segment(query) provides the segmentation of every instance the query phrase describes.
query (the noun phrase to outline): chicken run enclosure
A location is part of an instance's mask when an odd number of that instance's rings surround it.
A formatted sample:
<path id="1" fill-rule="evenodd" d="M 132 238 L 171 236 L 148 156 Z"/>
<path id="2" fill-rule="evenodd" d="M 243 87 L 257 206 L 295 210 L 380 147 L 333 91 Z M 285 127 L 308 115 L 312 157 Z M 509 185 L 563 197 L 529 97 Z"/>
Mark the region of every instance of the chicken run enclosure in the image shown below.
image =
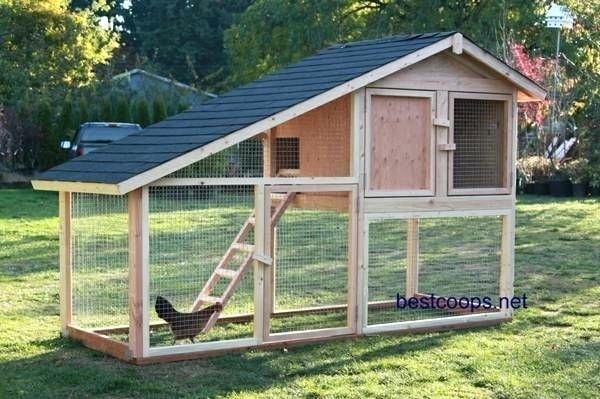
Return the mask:
<path id="1" fill-rule="evenodd" d="M 513 296 L 516 102 L 542 100 L 545 91 L 456 32 L 395 37 L 333 46 L 298 63 L 147 128 L 141 132 L 49 170 L 33 182 L 35 188 L 60 191 L 61 333 L 118 358 L 138 364 L 187 359 L 247 348 L 265 348 L 377 333 L 428 331 L 493 324 L 512 319 L 512 311 L 503 299 Z"/>

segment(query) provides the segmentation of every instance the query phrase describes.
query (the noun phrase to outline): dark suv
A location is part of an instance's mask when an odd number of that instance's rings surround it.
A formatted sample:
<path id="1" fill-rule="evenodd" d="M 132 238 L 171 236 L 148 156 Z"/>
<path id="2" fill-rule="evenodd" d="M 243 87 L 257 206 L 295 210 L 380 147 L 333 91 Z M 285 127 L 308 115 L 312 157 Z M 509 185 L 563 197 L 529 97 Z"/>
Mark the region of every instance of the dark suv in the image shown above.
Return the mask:
<path id="1" fill-rule="evenodd" d="M 69 157 L 72 158 L 85 154 L 96 149 L 104 146 L 112 142 L 123 138 L 142 129 L 139 124 L 129 123 L 105 122 L 88 122 L 81 125 L 78 129 L 72 142 L 67 140 L 60 143 L 61 148 L 69 151 Z"/>

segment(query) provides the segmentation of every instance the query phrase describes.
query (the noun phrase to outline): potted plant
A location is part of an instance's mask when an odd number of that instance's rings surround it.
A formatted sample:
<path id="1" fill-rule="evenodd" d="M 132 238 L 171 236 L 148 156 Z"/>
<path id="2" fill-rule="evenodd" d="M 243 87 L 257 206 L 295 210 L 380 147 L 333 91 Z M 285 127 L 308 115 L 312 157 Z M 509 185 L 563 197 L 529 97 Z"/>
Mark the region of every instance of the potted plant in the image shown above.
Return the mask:
<path id="1" fill-rule="evenodd" d="M 563 164 L 561 166 L 565 174 L 568 178 L 572 184 L 572 192 L 575 197 L 585 197 L 587 188 L 588 178 L 588 166 L 589 164 L 587 158 L 579 158 Z"/>
<path id="2" fill-rule="evenodd" d="M 600 196 L 600 166 L 592 166 L 590 165 L 588 169 L 588 173 L 590 190 L 591 195 L 596 196 Z"/>
<path id="3" fill-rule="evenodd" d="M 545 195 L 549 193 L 548 184 L 548 179 L 551 169 L 551 164 L 550 160 L 542 156 L 530 156 L 519 159 L 518 163 L 518 168 L 525 177 L 526 183 L 524 192 L 539 195 Z"/>
<path id="4" fill-rule="evenodd" d="M 572 195 L 572 185 L 570 181 L 562 164 L 558 164 L 554 166 L 549 183 L 549 189 L 550 195 L 557 197 L 567 197 Z"/>

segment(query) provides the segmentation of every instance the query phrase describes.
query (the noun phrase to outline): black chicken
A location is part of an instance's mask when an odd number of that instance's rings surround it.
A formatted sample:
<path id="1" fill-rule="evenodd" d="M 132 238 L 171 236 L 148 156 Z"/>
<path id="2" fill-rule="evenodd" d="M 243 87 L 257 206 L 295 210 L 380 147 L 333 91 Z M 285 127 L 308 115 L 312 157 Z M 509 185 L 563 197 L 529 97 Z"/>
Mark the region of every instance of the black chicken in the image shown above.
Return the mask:
<path id="1" fill-rule="evenodd" d="M 215 304 L 207 307 L 195 312 L 187 313 L 178 312 L 167 299 L 161 296 L 157 296 L 155 307 L 156 314 L 168 323 L 175 340 L 189 338 L 193 344 L 195 338 L 202 330 L 205 327 L 213 313 L 222 311 L 222 304 Z"/>

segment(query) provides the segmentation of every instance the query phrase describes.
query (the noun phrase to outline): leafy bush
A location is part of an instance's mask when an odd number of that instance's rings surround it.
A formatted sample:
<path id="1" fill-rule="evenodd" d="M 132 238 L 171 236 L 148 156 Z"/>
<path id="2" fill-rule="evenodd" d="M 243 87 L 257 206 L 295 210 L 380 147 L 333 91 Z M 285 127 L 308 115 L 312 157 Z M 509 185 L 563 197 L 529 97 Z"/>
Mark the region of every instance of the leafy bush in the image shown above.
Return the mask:
<path id="1" fill-rule="evenodd" d="M 564 173 L 572 183 L 577 184 L 586 183 L 588 180 L 588 175 L 589 163 L 586 158 L 580 158 L 561 164 L 561 168 L 564 172 Z"/>
<path id="2" fill-rule="evenodd" d="M 544 181 L 548 179 L 552 171 L 552 164 L 550 160 L 542 156 L 529 156 L 521 158 L 517 161 L 517 170 L 524 178 L 526 183 L 530 183 L 536 181 Z"/>

